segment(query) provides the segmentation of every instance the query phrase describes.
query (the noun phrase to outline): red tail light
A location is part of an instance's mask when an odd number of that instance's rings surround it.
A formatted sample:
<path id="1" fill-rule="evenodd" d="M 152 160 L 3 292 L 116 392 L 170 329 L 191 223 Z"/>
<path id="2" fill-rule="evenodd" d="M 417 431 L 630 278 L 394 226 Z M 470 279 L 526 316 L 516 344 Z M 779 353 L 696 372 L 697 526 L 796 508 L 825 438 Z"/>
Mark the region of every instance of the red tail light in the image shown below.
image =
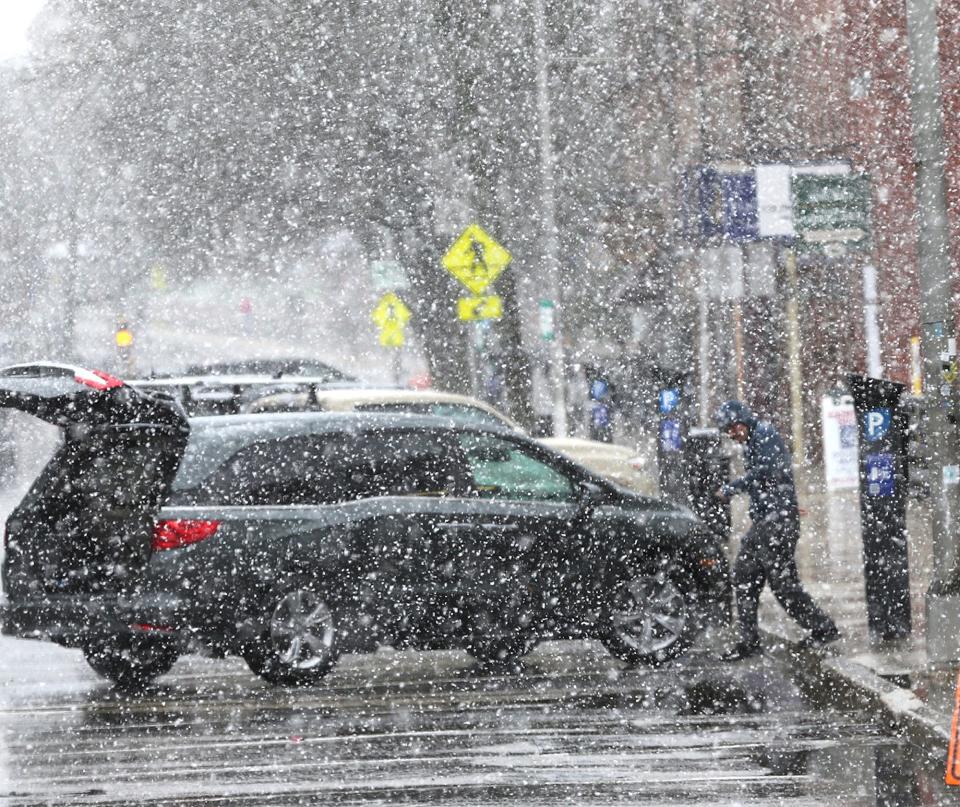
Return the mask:
<path id="1" fill-rule="evenodd" d="M 93 388 L 99 391 L 103 391 L 123 386 L 123 381 L 102 371 L 96 370 L 88 370 L 79 368 L 75 371 L 74 380 L 77 382 Z"/>
<path id="2" fill-rule="evenodd" d="M 198 520 L 181 519 L 177 520 L 164 520 L 157 522 L 154 526 L 152 541 L 152 547 L 153 551 L 159 551 L 179 548 L 200 542 L 215 534 L 220 524 L 218 520 Z"/>

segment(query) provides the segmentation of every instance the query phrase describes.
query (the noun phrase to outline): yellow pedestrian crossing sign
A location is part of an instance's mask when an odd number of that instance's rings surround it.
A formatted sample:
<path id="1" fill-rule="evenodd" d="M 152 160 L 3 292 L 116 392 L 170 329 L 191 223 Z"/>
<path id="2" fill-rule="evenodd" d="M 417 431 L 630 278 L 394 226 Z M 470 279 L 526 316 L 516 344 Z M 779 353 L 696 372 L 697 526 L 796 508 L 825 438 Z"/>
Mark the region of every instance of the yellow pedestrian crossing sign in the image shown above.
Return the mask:
<path id="1" fill-rule="evenodd" d="M 502 299 L 496 295 L 487 295 L 489 296 L 463 297 L 458 300 L 458 315 L 460 320 L 500 319 L 502 315 Z"/>
<path id="2" fill-rule="evenodd" d="M 395 324 L 387 324 L 381 328 L 379 336 L 379 341 L 382 346 L 387 347 L 401 347 L 405 342 L 405 336 L 403 327 Z"/>
<path id="3" fill-rule="evenodd" d="M 379 340 L 381 345 L 387 347 L 401 347 L 405 341 L 404 329 L 411 316 L 410 310 L 395 293 L 390 292 L 382 296 L 372 312 L 371 317 L 374 322 L 380 329 Z"/>
<path id="4" fill-rule="evenodd" d="M 442 258 L 442 266 L 475 295 L 479 295 L 499 276 L 511 260 L 510 252 L 498 243 L 477 224 L 470 224 Z"/>

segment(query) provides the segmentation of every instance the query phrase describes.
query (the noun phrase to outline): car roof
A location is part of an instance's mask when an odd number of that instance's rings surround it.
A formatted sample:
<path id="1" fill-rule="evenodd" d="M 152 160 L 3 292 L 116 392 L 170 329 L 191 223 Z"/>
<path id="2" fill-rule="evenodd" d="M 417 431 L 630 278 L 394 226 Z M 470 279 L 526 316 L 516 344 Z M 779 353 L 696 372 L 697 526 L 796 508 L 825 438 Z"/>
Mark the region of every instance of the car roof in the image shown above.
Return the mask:
<path id="1" fill-rule="evenodd" d="M 312 394 L 318 405 L 335 410 L 347 411 L 357 405 L 383 404 L 426 403 L 461 405 L 478 409 L 498 419 L 510 428 L 521 430 L 520 426 L 503 413 L 481 400 L 460 394 L 436 390 L 416 390 L 404 388 L 376 387 L 328 387 L 316 389 L 313 393 L 301 391 L 293 393 L 277 393 L 289 401 L 288 395 L 302 396 L 306 401 Z M 261 401 L 274 396 L 265 396 Z"/>
<path id="2" fill-rule="evenodd" d="M 189 422 L 192 428 L 205 430 L 253 429 L 262 428 L 265 432 L 288 431 L 292 433 L 314 432 L 319 433 L 349 429 L 404 429 L 417 428 L 456 431 L 473 431 L 494 434 L 516 434 L 511 431 L 491 427 L 460 423 L 444 416 L 402 412 L 351 412 L 307 411 L 192 417 Z"/>

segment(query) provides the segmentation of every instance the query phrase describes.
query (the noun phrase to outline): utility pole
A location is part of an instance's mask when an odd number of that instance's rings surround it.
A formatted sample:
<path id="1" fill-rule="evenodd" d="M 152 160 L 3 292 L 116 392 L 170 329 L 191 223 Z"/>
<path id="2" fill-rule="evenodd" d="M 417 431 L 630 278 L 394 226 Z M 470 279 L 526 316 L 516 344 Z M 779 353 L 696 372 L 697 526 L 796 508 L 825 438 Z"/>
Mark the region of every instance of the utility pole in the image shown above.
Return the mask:
<path id="1" fill-rule="evenodd" d="M 552 388 L 553 414 L 552 418 L 554 436 L 563 437 L 568 434 L 566 406 L 566 380 L 563 341 L 563 322 L 564 312 L 558 255 L 559 247 L 556 220 L 556 209 L 553 153 L 546 37 L 545 6 L 544 0 L 534 0 L 534 32 L 537 73 L 537 103 L 539 122 L 540 168 L 541 174 L 541 209 L 543 232 L 543 269 L 547 292 L 550 296 L 553 304 L 553 337 L 550 343 L 550 372 Z"/>
<path id="2" fill-rule="evenodd" d="M 911 85 L 910 101 L 915 154 L 917 197 L 919 212 L 918 253 L 922 331 L 923 374 L 927 403 L 929 444 L 932 450 L 931 477 L 934 577 L 926 596 L 927 652 L 932 661 L 956 660 L 960 655 L 960 574 L 958 568 L 958 519 L 960 515 L 960 493 L 956 428 L 949 422 L 949 414 L 956 412 L 955 383 L 944 377 L 943 361 L 956 361 L 955 317 L 951 306 L 953 281 L 950 270 L 945 177 L 945 159 L 936 0 L 905 0 Z"/>

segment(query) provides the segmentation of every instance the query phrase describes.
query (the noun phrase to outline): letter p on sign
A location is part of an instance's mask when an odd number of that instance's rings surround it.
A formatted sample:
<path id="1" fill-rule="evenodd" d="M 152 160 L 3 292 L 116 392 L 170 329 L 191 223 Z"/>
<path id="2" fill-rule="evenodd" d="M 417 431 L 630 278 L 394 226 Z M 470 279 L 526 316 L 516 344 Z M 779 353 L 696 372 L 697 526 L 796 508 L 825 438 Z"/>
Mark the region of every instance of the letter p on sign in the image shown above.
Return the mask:
<path id="1" fill-rule="evenodd" d="M 889 430 L 891 417 L 889 408 L 881 408 L 872 410 L 865 413 L 864 433 L 868 441 L 873 442 L 880 440 L 886 435 Z"/>

